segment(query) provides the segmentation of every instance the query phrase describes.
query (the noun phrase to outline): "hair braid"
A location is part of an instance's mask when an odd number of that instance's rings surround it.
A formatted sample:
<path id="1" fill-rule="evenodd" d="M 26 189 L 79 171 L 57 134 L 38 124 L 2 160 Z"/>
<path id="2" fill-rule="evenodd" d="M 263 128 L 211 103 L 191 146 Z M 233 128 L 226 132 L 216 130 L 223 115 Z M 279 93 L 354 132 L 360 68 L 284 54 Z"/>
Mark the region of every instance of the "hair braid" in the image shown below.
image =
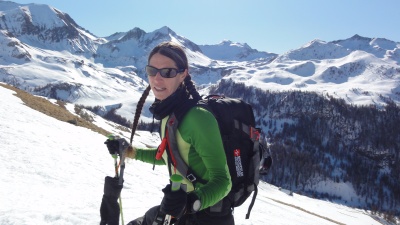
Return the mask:
<path id="1" fill-rule="evenodd" d="M 134 134 L 137 128 L 139 120 L 141 113 L 142 110 L 146 99 L 149 94 L 151 88 L 149 84 L 143 93 L 138 103 L 137 102 L 136 110 L 134 118 L 134 122 L 133 122 L 131 135 L 130 142 L 132 144 Z"/>
<path id="2" fill-rule="evenodd" d="M 195 87 L 194 82 L 192 80 L 190 75 L 188 74 L 185 79 L 184 81 L 186 88 L 191 95 L 192 95 L 193 99 L 198 100 L 202 99 L 201 98 L 200 94 L 198 92 Z"/>

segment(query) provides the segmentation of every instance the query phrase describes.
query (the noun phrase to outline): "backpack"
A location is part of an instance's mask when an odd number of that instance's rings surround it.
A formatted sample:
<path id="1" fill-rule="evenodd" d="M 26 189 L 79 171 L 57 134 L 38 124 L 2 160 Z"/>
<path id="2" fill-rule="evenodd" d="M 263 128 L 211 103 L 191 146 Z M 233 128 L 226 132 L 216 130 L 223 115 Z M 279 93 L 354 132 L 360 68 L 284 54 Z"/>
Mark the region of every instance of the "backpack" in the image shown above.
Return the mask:
<path id="1" fill-rule="evenodd" d="M 210 95 L 197 102 L 196 106 L 202 107 L 213 113 L 218 123 L 221 135 L 226 156 L 232 183 L 232 189 L 226 197 L 214 206 L 210 207 L 211 212 L 216 212 L 224 206 L 235 207 L 241 206 L 254 191 L 253 197 L 246 215 L 246 219 L 248 219 L 258 191 L 257 186 L 259 182 L 259 167 L 263 152 L 262 147 L 259 142 L 260 133 L 259 129 L 255 128 L 255 119 L 251 105 L 239 99 L 216 95 Z M 165 136 L 168 141 L 168 146 L 172 148 L 172 154 L 176 161 L 178 171 L 193 183 L 197 182 L 206 183 L 201 178 L 196 176 L 183 160 L 180 155 L 177 146 L 175 133 L 179 124 L 179 120 L 190 108 L 176 117 L 173 113 L 167 123 L 166 134 Z"/>

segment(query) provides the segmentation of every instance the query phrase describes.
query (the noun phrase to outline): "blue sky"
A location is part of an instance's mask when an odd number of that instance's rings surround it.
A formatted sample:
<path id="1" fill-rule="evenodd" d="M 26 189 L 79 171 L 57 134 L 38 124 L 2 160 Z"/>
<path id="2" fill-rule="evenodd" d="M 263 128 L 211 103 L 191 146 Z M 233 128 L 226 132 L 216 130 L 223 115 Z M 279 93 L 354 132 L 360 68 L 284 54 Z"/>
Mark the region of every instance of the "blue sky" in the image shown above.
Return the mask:
<path id="1" fill-rule="evenodd" d="M 348 38 L 356 34 L 372 38 L 378 37 L 400 42 L 400 12 L 400 0 L 337 0 L 333 1 L 323 0 L 196 0 L 148 0 L 144 1 L 134 0 L 80 0 L 15 0 L 14 2 L 25 4 L 30 3 L 47 4 L 69 14 L 78 24 L 96 35 L 101 37 L 110 35 L 116 32 L 126 32 L 137 26 L 147 32 L 151 32 L 166 25 L 178 34 L 187 38 L 197 44 L 217 44 L 224 40 L 230 40 L 234 42 L 246 43 L 256 50 L 281 54 L 292 49 L 296 49 L 314 39 L 319 39 L 327 42 Z"/>

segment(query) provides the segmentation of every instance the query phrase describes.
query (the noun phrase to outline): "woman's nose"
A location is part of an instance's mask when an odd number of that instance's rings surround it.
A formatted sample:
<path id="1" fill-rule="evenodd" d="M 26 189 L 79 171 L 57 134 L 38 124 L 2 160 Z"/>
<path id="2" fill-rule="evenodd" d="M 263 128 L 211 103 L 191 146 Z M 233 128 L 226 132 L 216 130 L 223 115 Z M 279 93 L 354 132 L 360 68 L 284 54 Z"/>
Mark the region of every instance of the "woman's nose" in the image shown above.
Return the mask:
<path id="1" fill-rule="evenodd" d="M 159 80 L 163 78 L 160 73 L 161 72 L 157 72 L 155 76 L 156 77 L 154 78 Z"/>

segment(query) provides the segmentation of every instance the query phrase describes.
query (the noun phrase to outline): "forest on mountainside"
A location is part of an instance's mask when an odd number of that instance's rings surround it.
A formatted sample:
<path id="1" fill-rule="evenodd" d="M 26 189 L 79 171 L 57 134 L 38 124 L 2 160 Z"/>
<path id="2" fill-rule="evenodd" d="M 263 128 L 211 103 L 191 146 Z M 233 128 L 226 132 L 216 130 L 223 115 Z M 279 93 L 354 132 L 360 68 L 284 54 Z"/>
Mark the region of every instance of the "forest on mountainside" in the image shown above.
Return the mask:
<path id="1" fill-rule="evenodd" d="M 375 105 L 352 105 L 328 95 L 323 96 L 313 92 L 292 91 L 274 92 L 257 88 L 244 86 L 245 84 L 223 79 L 210 90 L 210 94 L 223 94 L 230 97 L 242 98 L 253 106 L 257 125 L 261 128 L 267 140 L 273 160 L 273 164 L 268 175 L 263 178 L 271 184 L 314 197 L 341 200 L 342 196 L 335 196 L 331 194 L 313 190 L 312 187 L 319 182 L 329 180 L 336 183 L 350 182 L 359 198 L 345 204 L 396 215 L 400 215 L 400 108 L 389 99 L 385 99 L 387 104 L 380 108 Z"/>

